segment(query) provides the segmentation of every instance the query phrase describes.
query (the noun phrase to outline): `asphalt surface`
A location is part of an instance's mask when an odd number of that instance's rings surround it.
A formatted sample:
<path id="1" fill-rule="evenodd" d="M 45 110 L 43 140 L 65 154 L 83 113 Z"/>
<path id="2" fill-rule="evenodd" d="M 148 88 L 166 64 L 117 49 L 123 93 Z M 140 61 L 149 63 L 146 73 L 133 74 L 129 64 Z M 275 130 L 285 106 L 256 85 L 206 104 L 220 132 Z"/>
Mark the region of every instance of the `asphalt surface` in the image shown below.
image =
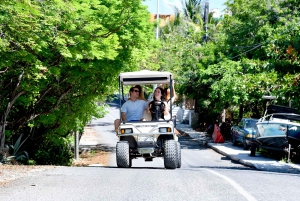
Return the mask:
<path id="1" fill-rule="evenodd" d="M 257 170 L 273 172 L 286 173 L 300 174 L 300 164 L 287 163 L 262 156 L 256 153 L 256 156 L 250 156 L 250 150 L 245 150 L 241 147 L 233 146 L 231 142 L 227 141 L 223 143 L 216 143 L 208 136 L 206 132 L 198 132 L 194 130 L 187 124 L 177 124 L 176 127 L 180 132 L 190 136 L 192 138 L 197 139 L 200 143 L 205 145 L 209 147 L 219 153 L 229 158 L 234 161 L 238 162 L 246 166 L 252 167 L 257 169 Z"/>
<path id="2" fill-rule="evenodd" d="M 300 174 L 300 164 L 287 163 L 282 161 L 278 161 L 274 159 L 265 157 L 257 153 L 256 152 L 256 156 L 250 156 L 250 150 L 243 150 L 243 148 L 238 146 L 233 146 L 230 141 L 226 141 L 223 143 L 215 143 L 209 135 L 205 132 L 199 132 L 194 130 L 187 124 L 183 124 L 177 123 L 176 126 L 177 130 L 180 132 L 190 136 L 192 138 L 196 139 L 200 144 L 204 145 L 225 156 L 232 160 L 249 167 L 252 167 L 258 170 L 271 172 L 286 173 Z M 106 145 L 99 144 L 98 136 L 91 136 L 89 137 L 83 137 L 80 141 L 80 145 L 79 143 L 80 148 L 91 147 L 97 147 L 102 146 L 106 147 Z M 110 149 L 112 149 L 114 145 L 110 144 Z"/>

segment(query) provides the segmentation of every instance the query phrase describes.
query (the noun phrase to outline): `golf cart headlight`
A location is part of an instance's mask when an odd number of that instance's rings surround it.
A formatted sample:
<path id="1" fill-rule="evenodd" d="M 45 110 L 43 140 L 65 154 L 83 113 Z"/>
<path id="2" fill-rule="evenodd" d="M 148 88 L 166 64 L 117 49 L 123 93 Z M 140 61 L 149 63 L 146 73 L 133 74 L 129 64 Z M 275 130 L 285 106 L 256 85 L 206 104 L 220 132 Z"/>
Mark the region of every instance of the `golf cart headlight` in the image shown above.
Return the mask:
<path id="1" fill-rule="evenodd" d="M 247 138 L 251 138 L 253 136 L 251 134 L 247 134 L 246 136 Z"/>
<path id="2" fill-rule="evenodd" d="M 133 132 L 132 128 L 127 128 L 125 129 L 121 129 L 121 134 L 124 134 L 133 133 Z"/>
<path id="3" fill-rule="evenodd" d="M 159 132 L 162 133 L 171 132 L 171 128 L 169 127 L 161 127 L 163 128 L 159 128 Z"/>

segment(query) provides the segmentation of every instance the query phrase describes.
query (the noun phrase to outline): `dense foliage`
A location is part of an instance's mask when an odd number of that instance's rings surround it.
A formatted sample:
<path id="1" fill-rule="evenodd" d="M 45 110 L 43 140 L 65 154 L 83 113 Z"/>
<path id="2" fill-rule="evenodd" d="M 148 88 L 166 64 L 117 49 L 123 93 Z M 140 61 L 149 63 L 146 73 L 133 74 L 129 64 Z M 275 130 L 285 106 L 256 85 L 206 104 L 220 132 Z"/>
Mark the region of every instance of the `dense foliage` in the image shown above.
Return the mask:
<path id="1" fill-rule="evenodd" d="M 190 14 L 178 14 L 176 20 L 170 25 L 162 30 L 164 34 L 161 39 L 163 43 L 159 60 L 162 64 L 162 69 L 173 71 L 177 76 L 178 90 L 189 97 L 197 100 L 197 110 L 202 113 L 204 121 L 215 120 L 222 110 L 226 109 L 231 112 L 231 118 L 238 118 L 238 111 L 240 117 L 245 116 L 260 117 L 263 113 L 266 102 L 261 96 L 266 95 L 277 96 L 276 103 L 288 106 L 291 101 L 293 107 L 300 109 L 299 100 L 299 50 L 300 46 L 299 39 L 299 20 L 300 14 L 298 1 L 291 0 L 287 1 L 275 0 L 266 1 L 252 0 L 231 0 L 226 3 L 229 12 L 219 19 L 213 19 L 211 15 L 209 16 L 206 33 L 202 22 L 196 22 L 190 18 Z M 185 4 L 196 3 L 191 1 L 184 1 Z M 204 34 L 208 34 L 208 40 L 204 40 Z M 189 12 L 204 12 L 198 9 Z"/>
<path id="2" fill-rule="evenodd" d="M 251 0 L 228 0 L 226 4 L 229 12 L 221 18 L 215 19 L 212 14 L 209 15 L 208 24 L 204 24 L 203 2 L 199 0 L 183 0 L 183 11 L 176 14 L 175 20 L 160 30 L 159 44 L 155 41 L 153 24 L 149 22 L 149 13 L 139 0 L 120 1 L 116 0 L 56 0 L 52 1 L 40 0 L 1 0 L 0 6 L 0 151 L 8 144 L 19 144 L 18 149 L 21 153 L 26 153 L 39 164 L 53 164 L 68 165 L 72 156 L 69 146 L 72 133 L 82 132 L 85 125 L 93 116 L 102 117 L 105 113 L 104 99 L 115 91 L 117 84 L 117 75 L 122 71 L 132 71 L 140 69 L 151 69 L 168 70 L 175 75 L 177 93 L 196 100 L 196 110 L 200 112 L 203 121 L 214 121 L 223 109 L 227 109 L 232 118 L 247 116 L 258 117 L 262 115 L 266 101 L 261 97 L 265 95 L 277 96 L 276 103 L 283 105 L 291 105 L 299 110 L 300 76 L 299 64 L 300 36 L 299 26 L 300 18 L 300 3 L 295 0 L 271 0 L 267 1 Z M 19 142 L 21 136 L 27 141 Z"/>
<path id="3" fill-rule="evenodd" d="M 42 163 L 67 164 L 71 157 L 70 149 L 66 148 L 72 132 L 81 131 L 85 125 L 93 116 L 102 117 L 105 113 L 105 104 L 94 104 L 103 101 L 108 95 L 114 92 L 117 85 L 117 75 L 122 71 L 136 70 L 150 53 L 149 48 L 154 41 L 153 26 L 149 21 L 149 14 L 145 6 L 140 1 L 132 0 L 125 1 L 111 0 L 72 0 L 68 1 L 60 0 L 51 1 L 37 0 L 20 1 L 16 0 L 1 0 L 0 5 L 0 104 L 0 149 L 4 148 L 5 142 L 12 145 L 21 133 L 27 139 L 22 148 L 28 150 L 30 157 L 34 157 Z"/>

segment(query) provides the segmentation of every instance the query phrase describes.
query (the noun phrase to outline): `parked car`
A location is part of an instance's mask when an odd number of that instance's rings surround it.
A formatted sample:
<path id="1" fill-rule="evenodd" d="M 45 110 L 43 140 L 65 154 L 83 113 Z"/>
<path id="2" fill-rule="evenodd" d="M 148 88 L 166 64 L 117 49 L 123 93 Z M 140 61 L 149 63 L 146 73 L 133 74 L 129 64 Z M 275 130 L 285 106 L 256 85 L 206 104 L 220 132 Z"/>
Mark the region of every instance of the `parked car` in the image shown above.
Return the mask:
<path id="1" fill-rule="evenodd" d="M 243 147 L 244 150 L 248 150 L 251 145 L 252 142 L 255 137 L 255 126 L 258 121 L 258 119 L 250 118 L 243 118 L 238 124 L 237 126 L 232 126 L 231 129 L 231 136 L 233 145 L 237 145 L 238 143 L 242 143 Z"/>
<path id="2" fill-rule="evenodd" d="M 259 119 L 255 127 L 256 133 L 255 139 L 252 144 L 251 149 L 251 156 L 255 156 L 256 151 L 261 148 L 270 151 L 274 151 L 278 153 L 287 153 L 287 161 L 289 161 L 292 155 L 299 156 L 300 154 L 300 115 L 296 109 L 289 107 L 277 105 L 269 105 L 267 108 L 263 117 Z"/>

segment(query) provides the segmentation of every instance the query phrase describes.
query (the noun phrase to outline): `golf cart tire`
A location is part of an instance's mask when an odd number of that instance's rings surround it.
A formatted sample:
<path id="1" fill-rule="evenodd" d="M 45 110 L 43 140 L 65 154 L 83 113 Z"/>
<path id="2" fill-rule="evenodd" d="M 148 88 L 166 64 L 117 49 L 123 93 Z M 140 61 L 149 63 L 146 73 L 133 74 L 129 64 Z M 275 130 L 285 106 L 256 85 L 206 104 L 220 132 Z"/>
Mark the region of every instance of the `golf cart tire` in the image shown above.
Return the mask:
<path id="1" fill-rule="evenodd" d="M 174 140 L 166 140 L 164 144 L 164 165 L 166 169 L 176 169 L 176 168 L 178 165 L 177 146 L 178 146 L 176 141 Z"/>
<path id="2" fill-rule="evenodd" d="M 178 159 L 177 164 L 177 168 L 181 168 L 181 147 L 179 142 L 177 142 L 177 155 Z"/>
<path id="3" fill-rule="evenodd" d="M 121 142 L 117 142 L 116 149 L 116 156 L 117 166 L 121 168 L 127 168 L 131 167 L 131 159 L 129 153 L 129 146 L 128 142 L 122 141 Z"/>

